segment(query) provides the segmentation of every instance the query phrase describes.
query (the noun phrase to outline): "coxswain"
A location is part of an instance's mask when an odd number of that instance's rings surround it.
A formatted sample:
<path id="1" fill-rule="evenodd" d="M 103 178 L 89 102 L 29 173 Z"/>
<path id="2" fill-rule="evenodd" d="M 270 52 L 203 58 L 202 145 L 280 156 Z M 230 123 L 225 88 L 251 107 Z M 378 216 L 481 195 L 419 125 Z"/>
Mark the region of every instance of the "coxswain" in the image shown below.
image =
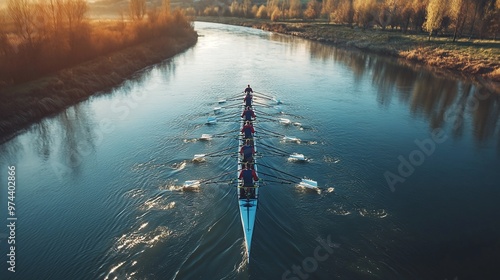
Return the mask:
<path id="1" fill-rule="evenodd" d="M 247 106 L 243 112 L 241 116 L 243 118 L 244 116 L 245 120 L 244 118 L 245 121 L 250 121 L 255 120 L 256 117 L 254 111 L 250 108 L 252 107 Z"/>
<path id="2" fill-rule="evenodd" d="M 250 121 L 246 121 L 246 122 L 241 131 L 244 135 L 243 136 L 244 139 L 253 139 L 253 133 L 255 133 L 254 127 Z"/>
<path id="3" fill-rule="evenodd" d="M 252 162 L 253 160 L 253 156 L 255 153 L 254 147 L 251 145 L 251 141 L 250 140 L 246 140 L 245 145 L 241 146 L 239 154 L 243 156 L 243 162 Z"/>
<path id="4" fill-rule="evenodd" d="M 254 182 L 259 180 L 259 179 L 254 169 L 251 168 L 250 163 L 247 163 L 241 171 L 239 177 L 240 180 L 243 180 L 243 185 L 241 186 L 240 193 L 240 198 L 245 198 L 245 196 L 248 198 L 255 198 L 255 186 Z M 246 193 L 247 195 L 244 194 Z"/>
<path id="5" fill-rule="evenodd" d="M 253 93 L 253 91 L 251 87 L 249 86 L 251 85 L 247 85 L 247 88 L 243 91 L 248 94 Z"/>

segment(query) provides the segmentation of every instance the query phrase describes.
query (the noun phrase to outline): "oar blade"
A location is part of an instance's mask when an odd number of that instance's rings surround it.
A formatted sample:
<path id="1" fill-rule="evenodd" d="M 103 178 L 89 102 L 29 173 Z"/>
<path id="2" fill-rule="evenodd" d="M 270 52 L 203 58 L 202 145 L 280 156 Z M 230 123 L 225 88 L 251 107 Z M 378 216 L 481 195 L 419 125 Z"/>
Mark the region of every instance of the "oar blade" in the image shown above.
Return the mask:
<path id="1" fill-rule="evenodd" d="M 302 141 L 298 138 L 293 136 L 285 136 L 282 138 L 284 142 L 290 142 L 299 143 Z"/>
<path id="2" fill-rule="evenodd" d="M 317 181 L 316 181 L 309 179 L 304 179 L 306 178 L 302 179 L 300 183 L 299 182 L 299 186 L 310 189 L 318 189 L 318 186 Z"/>
<path id="3" fill-rule="evenodd" d="M 200 162 L 205 161 L 206 154 L 195 154 L 193 158 L 193 162 Z"/>
<path id="4" fill-rule="evenodd" d="M 216 124 L 217 122 L 217 118 L 213 116 L 211 116 L 207 118 L 207 122 L 206 123 L 210 125 L 212 124 Z"/>
<path id="5" fill-rule="evenodd" d="M 304 155 L 302 154 L 294 153 L 290 155 L 289 156 L 288 160 L 291 161 L 306 161 L 306 159 Z"/>
<path id="6" fill-rule="evenodd" d="M 210 134 L 202 134 L 200 138 L 200 140 L 207 141 L 208 141 L 212 140 L 213 136 Z"/>
<path id="7" fill-rule="evenodd" d="M 279 118 L 279 123 L 283 125 L 290 125 L 292 123 L 290 119 L 284 118 Z"/>
<path id="8" fill-rule="evenodd" d="M 190 190 L 197 189 L 199 188 L 201 183 L 200 180 L 188 180 L 184 182 L 183 186 L 182 186 L 184 190 Z"/>

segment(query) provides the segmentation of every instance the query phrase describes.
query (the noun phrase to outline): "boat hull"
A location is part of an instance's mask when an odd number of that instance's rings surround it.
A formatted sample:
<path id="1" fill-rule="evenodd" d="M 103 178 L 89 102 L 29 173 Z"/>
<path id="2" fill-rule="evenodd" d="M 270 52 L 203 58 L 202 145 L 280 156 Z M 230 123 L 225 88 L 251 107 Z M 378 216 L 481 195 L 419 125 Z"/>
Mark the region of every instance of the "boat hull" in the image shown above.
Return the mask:
<path id="1" fill-rule="evenodd" d="M 256 218 L 256 214 L 258 202 L 259 190 L 259 183 L 255 181 L 254 188 L 246 189 L 242 187 L 242 183 L 240 180 L 238 187 L 237 195 L 240 215 L 244 236 L 246 250 L 247 260 L 248 263 L 250 259 L 250 253 Z M 241 134 L 239 138 L 238 152 L 238 156 L 237 175 L 239 177 L 240 172 L 243 168 L 242 162 L 243 158 L 239 153 L 239 149 L 240 150 L 243 144 L 243 140 Z M 254 157 L 254 169 L 257 173 L 257 161 Z M 257 148 L 253 140 L 254 148 L 255 152 L 257 152 Z M 242 127 L 244 123 L 243 119 L 240 123 L 240 127 Z M 241 195 L 246 192 L 253 195 Z"/>

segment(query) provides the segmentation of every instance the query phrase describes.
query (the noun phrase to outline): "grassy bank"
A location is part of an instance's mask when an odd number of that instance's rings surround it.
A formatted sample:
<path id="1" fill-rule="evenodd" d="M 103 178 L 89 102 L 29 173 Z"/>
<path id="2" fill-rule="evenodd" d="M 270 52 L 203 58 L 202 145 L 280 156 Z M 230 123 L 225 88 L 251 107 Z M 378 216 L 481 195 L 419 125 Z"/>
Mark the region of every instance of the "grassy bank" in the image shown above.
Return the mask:
<path id="1" fill-rule="evenodd" d="M 33 123 L 43 118 L 57 113 L 72 105 L 82 101 L 97 92 L 105 90 L 120 84 L 124 80 L 139 70 L 173 56 L 194 45 L 197 40 L 197 32 L 191 31 L 175 37 L 163 37 L 102 56 L 70 68 L 65 69 L 39 79 L 2 89 L 0 107 L 0 141 L 5 139 Z"/>
<path id="2" fill-rule="evenodd" d="M 500 41 L 473 40 L 461 39 L 453 43 L 450 38 L 433 38 L 429 41 L 427 35 L 404 34 L 399 31 L 365 30 L 338 25 L 328 24 L 324 22 L 273 22 L 268 20 L 227 17 L 199 17 L 195 20 L 221 23 L 251 27 L 279 33 L 291 35 L 332 44 L 339 47 L 362 50 L 367 52 L 397 57 L 407 61 L 428 67 L 433 70 L 460 76 L 482 84 L 494 92 L 500 93 Z"/>

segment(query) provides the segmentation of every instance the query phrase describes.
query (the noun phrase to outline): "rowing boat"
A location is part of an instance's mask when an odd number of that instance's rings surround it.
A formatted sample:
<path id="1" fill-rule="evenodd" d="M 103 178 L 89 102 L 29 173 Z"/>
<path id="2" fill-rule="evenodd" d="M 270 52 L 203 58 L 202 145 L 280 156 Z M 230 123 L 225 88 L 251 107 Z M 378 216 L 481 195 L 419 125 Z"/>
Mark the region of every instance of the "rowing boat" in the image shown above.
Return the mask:
<path id="1" fill-rule="evenodd" d="M 238 200 L 239 209 L 242 225 L 246 249 L 247 261 L 249 262 L 250 257 L 250 253 L 252 238 L 254 230 L 258 201 L 259 189 L 259 181 L 254 182 L 254 188 L 243 188 L 243 183 L 239 180 L 237 196 Z M 243 137 L 238 137 L 238 143 L 239 141 L 238 150 L 237 177 L 238 179 L 242 169 L 244 169 L 243 162 L 243 156 L 239 152 L 244 144 Z M 254 157 L 253 164 L 253 168 L 257 173 L 257 161 Z M 253 144 L 254 151 L 257 152 L 256 145 L 256 141 L 252 140 Z M 240 127 L 243 127 L 244 123 L 243 117 L 240 122 Z M 255 138 L 255 132 L 254 135 Z"/>
<path id="2" fill-rule="evenodd" d="M 263 185 L 262 181 L 254 180 L 252 186 L 244 186 L 244 181 L 239 179 L 241 172 L 245 168 L 244 155 L 240 153 L 244 144 L 244 134 L 239 134 L 245 122 L 244 118 L 240 118 L 232 114 L 221 115 L 221 110 L 231 108 L 240 108 L 243 110 L 245 106 L 240 103 L 238 104 L 231 104 L 214 108 L 213 115 L 208 117 L 206 124 L 214 127 L 219 122 L 233 122 L 235 117 L 240 119 L 236 120 L 240 126 L 238 130 L 214 134 L 203 134 L 198 140 L 205 141 L 211 141 L 215 138 L 224 137 L 228 134 L 232 134 L 236 131 L 239 131 L 236 138 L 238 142 L 236 179 L 237 183 L 237 190 L 236 194 L 243 233 L 246 258 L 248 264 L 250 261 L 250 255 L 255 224 L 259 195 L 259 188 Z M 308 160 L 303 154 L 295 153 L 290 154 L 286 151 L 265 144 L 257 141 L 257 131 L 260 137 L 280 137 L 282 142 L 295 143 L 302 143 L 299 138 L 292 136 L 287 136 L 259 126 L 256 132 L 254 132 L 250 139 L 254 152 L 257 152 L 256 144 L 259 144 L 259 159 L 263 156 L 287 156 L 290 162 L 308 162 Z M 320 190 L 316 181 L 310 179 L 302 178 L 264 164 L 254 157 L 250 167 L 257 173 L 257 168 L 264 169 L 257 177 L 264 175 L 267 182 L 286 183 L 290 184 L 297 183 L 292 180 L 300 180 L 297 186 L 307 189 Z M 208 179 L 187 180 L 182 187 L 187 190 L 198 189 L 202 184 L 219 183 L 222 181 L 213 181 L 217 178 L 222 178 L 234 171 L 230 171 L 224 174 Z M 195 154 L 192 162 L 203 162 L 208 157 L 212 157 L 232 155 L 234 154 L 225 152 L 235 147 L 229 147 L 221 150 L 205 154 Z M 266 121 L 275 121 L 282 125 L 288 125 L 293 124 L 291 120 L 284 118 L 273 119 L 272 116 L 262 111 L 258 110 L 259 115 L 259 119 Z M 268 169 L 282 174 L 287 177 L 278 177 L 274 175 L 263 173 Z M 220 99 L 217 103 L 222 104 L 229 100 L 238 100 L 238 97 L 233 97 L 229 99 Z M 269 108 L 270 106 L 256 102 L 252 107 L 254 111 L 256 106 Z M 261 99 L 267 99 L 273 101 L 277 99 L 263 95 Z M 279 179 L 279 181 L 268 180 L 267 177 Z M 229 184 L 234 186 L 234 179 L 229 181 Z M 281 107 L 277 106 L 272 108 L 278 108 L 281 113 Z M 281 105 L 281 100 L 276 102 Z M 260 151 L 264 151 L 264 155 Z"/>

